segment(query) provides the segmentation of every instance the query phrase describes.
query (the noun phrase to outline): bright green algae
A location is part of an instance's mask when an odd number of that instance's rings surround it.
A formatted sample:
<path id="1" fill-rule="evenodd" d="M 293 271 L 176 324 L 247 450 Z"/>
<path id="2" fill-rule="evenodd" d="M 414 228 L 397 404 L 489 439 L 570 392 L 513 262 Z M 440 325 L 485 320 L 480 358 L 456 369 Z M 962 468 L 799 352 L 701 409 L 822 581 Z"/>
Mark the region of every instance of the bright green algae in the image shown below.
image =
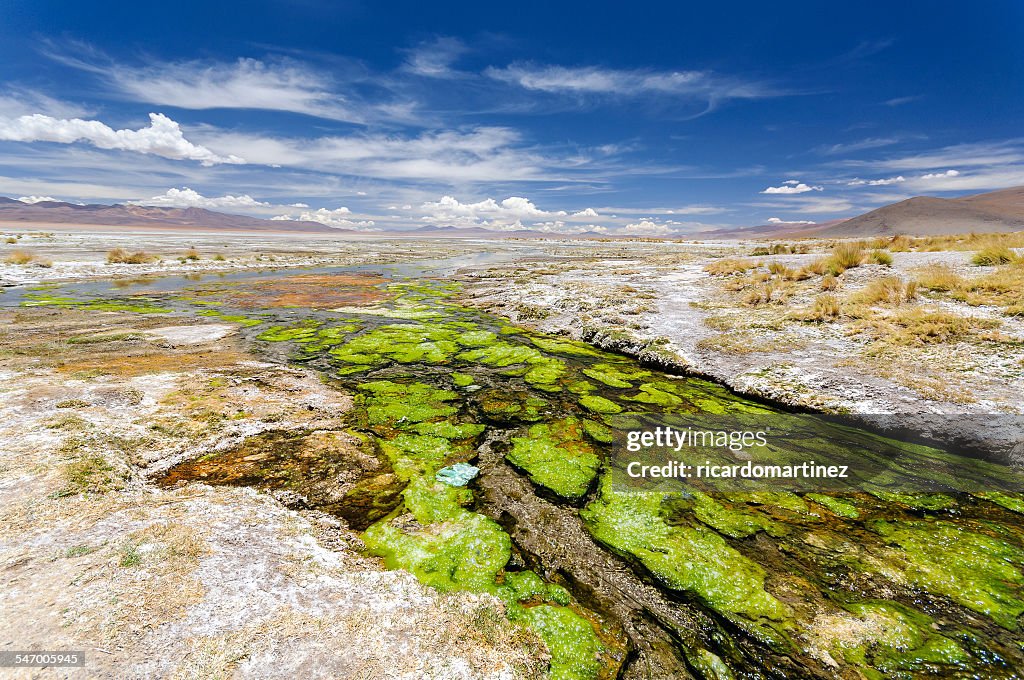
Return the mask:
<path id="1" fill-rule="evenodd" d="M 515 466 L 526 471 L 534 483 L 546 487 L 562 497 L 574 501 L 581 499 L 589 488 L 600 466 L 600 460 L 592 448 L 583 438 L 583 427 L 576 418 L 569 418 L 548 424 L 539 424 L 531 426 L 526 437 L 512 438 L 513 446 L 505 458 Z"/>

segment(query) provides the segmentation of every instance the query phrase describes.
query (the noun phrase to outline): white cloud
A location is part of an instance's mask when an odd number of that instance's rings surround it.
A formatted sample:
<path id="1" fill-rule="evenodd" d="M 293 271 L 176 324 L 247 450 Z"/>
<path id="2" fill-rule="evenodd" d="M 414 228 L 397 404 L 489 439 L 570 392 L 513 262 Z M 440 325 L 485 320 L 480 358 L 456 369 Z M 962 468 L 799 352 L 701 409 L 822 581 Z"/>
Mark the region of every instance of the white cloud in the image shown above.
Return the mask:
<path id="1" fill-rule="evenodd" d="M 0 94 L 0 118 L 12 118 L 33 113 L 40 113 L 59 118 L 66 118 L 81 117 L 89 114 L 89 111 L 77 105 L 61 101 L 39 92 L 22 88 L 10 88 L 4 93 Z"/>
<path id="2" fill-rule="evenodd" d="M 403 68 L 408 72 L 425 77 L 438 78 L 445 78 L 456 75 L 452 70 L 452 64 L 463 54 L 468 51 L 465 45 L 456 38 L 448 37 L 439 37 L 433 40 L 422 43 L 415 48 L 407 51 L 407 58 Z"/>
<path id="3" fill-rule="evenodd" d="M 757 207 L 769 208 L 808 214 L 829 213 L 844 213 L 854 210 L 855 206 L 848 199 L 820 196 L 791 196 L 786 199 L 785 203 L 777 202 L 767 202 L 751 204 Z"/>
<path id="4" fill-rule="evenodd" d="M 206 197 L 186 186 L 181 189 L 170 188 L 164 194 L 158 195 L 146 200 L 133 201 L 134 204 L 165 207 L 195 207 L 216 210 L 236 210 L 249 211 L 274 207 L 272 204 L 258 201 L 247 195 L 226 195 L 219 197 Z"/>
<path id="5" fill-rule="evenodd" d="M 637 222 L 628 224 L 621 229 L 621 233 L 633 235 L 666 235 L 674 232 L 668 225 L 648 220 L 641 220 Z"/>
<path id="6" fill-rule="evenodd" d="M 333 173 L 395 180 L 426 179 L 448 183 L 500 181 L 566 180 L 564 176 L 551 170 L 555 166 L 580 170 L 586 162 L 546 157 L 535 151 L 522 148 L 519 132 L 503 127 L 479 127 L 466 130 L 448 130 L 422 133 L 416 136 L 373 134 L 311 138 L 277 138 L 207 129 L 197 134 L 197 139 L 210 148 L 240 154 L 250 163 L 301 168 Z"/>
<path id="7" fill-rule="evenodd" d="M 824 187 L 818 186 L 813 186 L 794 180 L 786 180 L 781 186 L 773 187 L 768 187 L 760 192 L 763 194 L 779 194 L 788 195 L 799 194 L 814 191 L 822 191 Z"/>
<path id="8" fill-rule="evenodd" d="M 826 155 L 834 155 L 878 148 L 893 145 L 898 143 L 902 140 L 896 137 L 887 137 L 885 138 L 869 138 L 853 142 L 836 144 L 819 148 L 819 152 Z"/>
<path id="9" fill-rule="evenodd" d="M 346 207 L 340 207 L 333 210 L 323 208 L 313 211 L 304 211 L 296 216 L 282 215 L 276 216 L 270 219 L 284 221 L 306 221 L 315 222 L 336 228 L 359 229 L 372 230 L 376 223 L 372 220 L 357 220 L 350 219 L 351 213 L 350 209 Z"/>
<path id="10" fill-rule="evenodd" d="M 586 208 L 586 209 L 573 213 L 573 217 L 582 217 L 595 218 L 599 217 L 598 212 L 591 208 Z"/>
<path id="11" fill-rule="evenodd" d="M 299 202 L 300 203 L 297 203 L 289 204 L 289 207 L 298 208 L 307 208 L 311 207 L 308 204 Z"/>
<path id="12" fill-rule="evenodd" d="M 709 109 L 717 102 L 732 99 L 752 99 L 782 95 L 782 93 L 764 84 L 719 76 L 707 71 L 684 71 L 620 70 L 589 66 L 583 67 L 541 66 L 530 64 L 513 64 L 501 69 L 492 67 L 486 70 L 485 74 L 494 79 L 516 84 L 526 89 L 554 93 L 629 96 L 652 94 L 694 98 L 708 101 Z"/>
<path id="13" fill-rule="evenodd" d="M 42 114 L 25 115 L 15 118 L 0 118 L 0 140 L 23 142 L 49 142 L 65 144 L 83 142 L 102 149 L 131 151 L 139 153 L 155 155 L 174 160 L 195 160 L 205 165 L 226 164 L 241 164 L 245 161 L 235 155 L 219 156 L 207 148 L 189 142 L 184 136 L 178 123 L 159 113 L 150 113 L 150 126 L 135 130 L 129 129 L 115 130 L 96 120 L 70 119 L 60 119 Z"/>
<path id="14" fill-rule="evenodd" d="M 781 225 L 785 225 L 812 224 L 816 223 L 812 220 L 783 220 L 777 217 L 771 217 L 766 220 L 766 224 Z"/>
<path id="15" fill-rule="evenodd" d="M 51 57 L 63 63 L 95 74 L 109 84 L 111 88 L 130 100 L 187 109 L 255 109 L 285 111 L 350 122 L 364 122 L 365 115 L 353 110 L 342 96 L 334 91 L 332 78 L 292 59 L 267 62 L 250 58 L 241 58 L 233 62 L 200 61 L 160 62 L 139 66 L 131 66 L 114 62 L 92 49 L 86 59 L 51 53 Z"/>
<path id="16" fill-rule="evenodd" d="M 24 203 L 31 204 L 42 202 L 54 202 L 58 200 L 58 199 L 48 196 L 40 196 L 33 195 L 29 196 L 22 196 L 16 199 Z"/>
<path id="17" fill-rule="evenodd" d="M 870 180 L 867 180 L 856 178 L 847 182 L 847 186 L 885 186 L 904 182 L 907 180 L 901 175 L 893 177 Z"/>
<path id="18" fill-rule="evenodd" d="M 961 174 L 959 171 L 951 169 L 944 172 L 930 173 L 925 174 L 921 176 L 921 179 L 925 180 L 946 178 L 957 177 Z"/>
<path id="19" fill-rule="evenodd" d="M 539 209 L 528 198 L 513 196 L 498 202 L 490 197 L 475 203 L 463 203 L 454 197 L 446 195 L 436 202 L 424 202 L 421 207 L 426 213 L 421 220 L 432 223 L 447 223 L 508 225 L 513 224 L 525 218 L 536 219 L 543 219 L 555 216 L 564 217 L 567 213 L 563 211 L 550 212 Z"/>

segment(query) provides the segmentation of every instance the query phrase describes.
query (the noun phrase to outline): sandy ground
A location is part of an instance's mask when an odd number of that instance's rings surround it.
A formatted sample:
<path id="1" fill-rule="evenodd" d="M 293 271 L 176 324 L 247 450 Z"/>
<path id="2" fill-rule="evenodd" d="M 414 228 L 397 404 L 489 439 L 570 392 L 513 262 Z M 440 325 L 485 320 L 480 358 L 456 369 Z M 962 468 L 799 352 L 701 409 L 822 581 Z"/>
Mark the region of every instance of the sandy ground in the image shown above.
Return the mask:
<path id="1" fill-rule="evenodd" d="M 507 622 L 496 599 L 441 595 L 420 585 L 409 573 L 386 571 L 378 561 L 358 555 L 358 536 L 327 515 L 289 510 L 269 495 L 250 489 L 191 484 L 179 489 L 157 488 L 151 475 L 175 461 L 237 446 L 247 437 L 266 431 L 337 433 L 345 440 L 340 417 L 352 402 L 310 373 L 261 361 L 243 350 L 231 325 L 169 325 L 169 320 L 111 313 L 91 314 L 66 309 L 0 312 L 0 534 L 0 650 L 83 650 L 87 660 L 85 669 L 8 671 L 3 677 L 178 678 L 252 677 L 467 678 L 535 677 L 543 660 L 534 637 Z"/>

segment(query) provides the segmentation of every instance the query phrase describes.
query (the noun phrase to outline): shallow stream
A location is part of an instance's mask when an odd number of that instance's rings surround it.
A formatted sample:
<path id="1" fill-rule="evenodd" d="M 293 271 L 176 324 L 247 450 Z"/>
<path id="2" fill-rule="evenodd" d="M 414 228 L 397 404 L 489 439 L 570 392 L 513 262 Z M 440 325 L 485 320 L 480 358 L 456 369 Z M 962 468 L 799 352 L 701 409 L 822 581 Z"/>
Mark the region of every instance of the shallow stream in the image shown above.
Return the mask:
<path id="1" fill-rule="evenodd" d="M 1024 497 L 1010 491 L 942 492 L 898 493 L 875 485 L 844 493 L 773 491 L 626 493 L 613 488 L 609 462 L 617 430 L 659 416 L 765 418 L 785 411 L 740 397 L 711 382 L 669 374 L 584 344 L 527 330 L 458 303 L 460 285 L 431 277 L 445 262 L 426 268 L 275 271 L 191 280 L 179 276 L 138 282 L 68 284 L 5 293 L 1 305 L 73 307 L 226 321 L 240 325 L 255 351 L 272 360 L 306 364 L 357 399 L 345 433 L 269 433 L 249 438 L 239 448 L 178 465 L 157 481 L 168 486 L 192 480 L 266 488 L 294 505 L 329 511 L 360 531 L 368 551 L 438 589 L 489 593 L 504 601 L 508 617 L 536 631 L 549 646 L 552 678 L 852 678 L 925 677 L 1014 678 L 1024 666 Z M 904 456 L 904 471 L 926 476 L 941 452 L 838 424 L 807 434 L 799 451 L 826 455 L 854 447 L 878 457 Z M 454 486 L 438 478 L 459 462 L 480 468 L 467 486 Z"/>

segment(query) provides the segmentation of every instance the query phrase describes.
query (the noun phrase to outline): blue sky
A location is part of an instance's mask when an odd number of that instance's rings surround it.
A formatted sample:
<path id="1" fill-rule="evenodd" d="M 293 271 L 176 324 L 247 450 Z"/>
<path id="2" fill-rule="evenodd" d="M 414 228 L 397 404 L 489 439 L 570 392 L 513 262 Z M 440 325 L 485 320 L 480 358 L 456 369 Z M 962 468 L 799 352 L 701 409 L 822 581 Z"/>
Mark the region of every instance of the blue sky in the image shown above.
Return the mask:
<path id="1" fill-rule="evenodd" d="M 346 228 L 382 230 L 444 225 L 619 233 L 686 234 L 721 226 L 824 220 L 852 215 L 918 194 L 953 196 L 1024 184 L 1024 48 L 1024 3 L 1014 1 L 809 3 L 340 2 L 257 0 L 248 3 L 190 2 L 132 4 L 7 0 L 0 9 L 0 195 L 92 202 L 141 202 L 318 221 Z"/>

